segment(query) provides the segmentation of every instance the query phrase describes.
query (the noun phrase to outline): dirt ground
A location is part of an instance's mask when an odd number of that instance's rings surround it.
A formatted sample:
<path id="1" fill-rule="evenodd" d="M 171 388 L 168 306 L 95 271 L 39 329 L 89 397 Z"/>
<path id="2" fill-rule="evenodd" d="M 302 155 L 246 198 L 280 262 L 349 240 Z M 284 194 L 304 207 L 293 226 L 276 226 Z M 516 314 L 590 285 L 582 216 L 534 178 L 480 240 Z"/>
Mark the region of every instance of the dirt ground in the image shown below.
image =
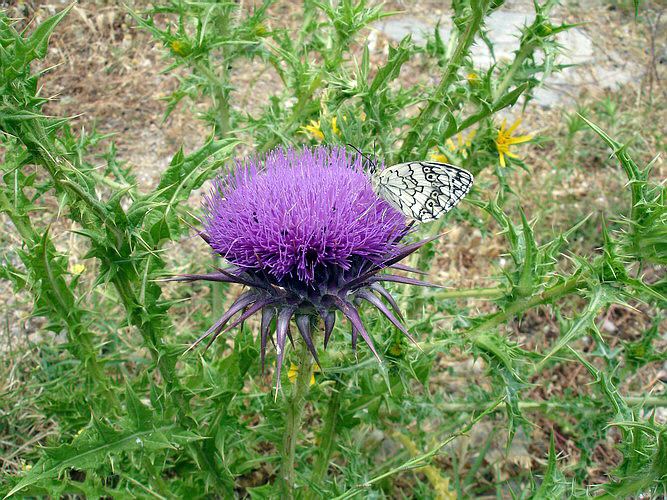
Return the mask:
<path id="1" fill-rule="evenodd" d="M 42 94 L 53 98 L 45 111 L 57 116 L 73 116 L 75 126 L 112 134 L 120 159 L 127 162 L 138 176 L 141 191 L 150 191 L 181 145 L 188 151 L 203 143 L 208 133 L 190 106 L 182 105 L 166 120 L 162 120 L 166 106 L 163 99 L 176 87 L 175 75 L 161 73 L 167 64 L 161 47 L 145 32 L 137 28 L 121 2 L 80 1 L 54 34 L 45 66 L 54 66 L 44 78 Z M 605 147 L 594 148 L 586 163 L 564 175 L 558 172 L 559 162 L 579 160 L 563 145 L 567 130 L 567 115 L 582 106 L 592 107 L 605 98 L 617 103 L 618 117 L 612 134 L 634 141 L 640 165 L 664 150 L 666 74 L 667 52 L 664 30 L 667 16 L 658 17 L 667 7 L 661 2 L 641 3 L 657 22 L 655 29 L 635 22 L 628 2 L 621 0 L 567 2 L 556 9 L 563 22 L 580 23 L 598 52 L 614 51 L 643 69 L 619 90 L 606 89 L 604 83 L 576 88 L 576 103 L 548 108 L 529 106 L 524 115 L 524 129 L 538 135 L 540 140 L 520 150 L 533 175 L 517 174 L 516 185 L 528 215 L 539 215 L 543 234 L 569 226 L 590 212 L 609 213 L 621 200 L 622 177 L 607 169 Z M 441 258 L 437 261 L 434 280 L 453 286 L 490 286 L 485 277 L 497 274 L 491 263 L 498 261 L 503 250 L 502 238 L 481 241 L 480 231 L 464 226 L 453 228 L 441 245 Z M 4 304 L 3 319 L 7 326 L 3 344 L 20 344 L 38 329 L 41 320 L 30 319 L 31 304 L 27 296 L 14 295 L 8 283 L 0 282 L 0 304 Z M 559 329 L 542 311 L 533 311 L 514 325 L 519 341 L 528 339 L 526 332 L 542 332 L 530 340 L 539 350 L 541 342 L 552 342 Z M 386 7 L 431 22 L 434 17 L 449 14 L 444 2 L 432 1 L 389 1 Z M 613 308 L 601 324 L 610 331 L 623 331 L 623 337 L 631 338 L 644 324 L 639 313 Z M 9 9 L 14 17 L 43 18 L 64 7 L 69 1 L 10 1 Z M 656 389 L 667 376 L 666 367 L 655 366 L 636 380 L 626 382 L 645 391 Z M 271 18 L 277 23 L 296 25 L 298 7 L 288 1 L 275 6 Z M 578 373 L 553 373 L 554 386 L 543 390 L 562 391 L 581 382 Z M 514 455 L 517 462 L 533 459 L 529 444 L 518 439 Z M 252 95 L 268 95 L 273 82 L 265 77 L 253 87 Z M 19 245 L 7 220 L 2 215 L 0 223 L 10 245 Z M 613 449 L 601 449 L 599 464 L 613 464 L 617 458 Z M 459 367 L 461 371 L 475 369 L 471 359 L 462 358 L 445 361 Z M 238 106 L 254 105 L 248 92 L 240 91 L 234 97 Z M 667 169 L 664 160 L 657 161 L 654 168 L 654 177 L 665 180 Z M 576 461 L 576 445 L 564 441 L 558 447 L 569 450 L 570 458 Z M 505 4 L 507 9 L 522 9 L 527 3 L 515 1 Z M 245 75 L 248 79 L 260 69 L 248 62 Z M 381 61 L 386 45 L 378 44 L 374 58 Z M 140 10 L 144 2 L 129 2 L 132 7 Z M 200 203 L 196 195 L 190 203 L 194 208 Z M 66 234 L 57 244 L 67 246 Z M 442 384 L 458 384 L 450 379 Z"/>

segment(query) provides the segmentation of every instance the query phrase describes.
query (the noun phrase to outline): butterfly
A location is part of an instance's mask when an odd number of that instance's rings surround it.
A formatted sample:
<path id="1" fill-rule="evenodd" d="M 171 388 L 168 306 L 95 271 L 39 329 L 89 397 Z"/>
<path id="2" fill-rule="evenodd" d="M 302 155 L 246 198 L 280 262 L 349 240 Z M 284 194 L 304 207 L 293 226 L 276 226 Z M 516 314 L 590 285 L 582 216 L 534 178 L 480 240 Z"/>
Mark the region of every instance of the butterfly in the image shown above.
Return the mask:
<path id="1" fill-rule="evenodd" d="M 402 213 L 407 217 L 421 223 L 433 221 L 439 218 L 456 206 L 469 191 L 473 183 L 473 175 L 469 172 L 453 165 L 431 161 L 413 161 L 394 165 L 381 170 L 371 167 L 370 176 L 371 183 L 376 194 Z"/>

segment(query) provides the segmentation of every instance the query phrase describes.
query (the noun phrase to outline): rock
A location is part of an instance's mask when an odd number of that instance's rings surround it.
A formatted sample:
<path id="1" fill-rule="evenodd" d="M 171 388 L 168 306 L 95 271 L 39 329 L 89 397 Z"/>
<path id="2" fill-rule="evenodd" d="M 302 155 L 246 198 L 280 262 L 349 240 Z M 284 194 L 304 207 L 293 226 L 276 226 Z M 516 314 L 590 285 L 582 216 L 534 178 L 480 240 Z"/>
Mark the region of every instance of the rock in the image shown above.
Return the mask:
<path id="1" fill-rule="evenodd" d="M 551 107 L 575 100 L 588 84 L 598 88 L 609 89 L 617 88 L 637 77 L 642 69 L 638 64 L 624 60 L 616 53 L 598 53 L 589 35 L 583 29 L 573 28 L 557 35 L 558 42 L 563 46 L 563 52 L 555 63 L 574 66 L 548 76 L 543 84 L 533 92 L 535 101 L 543 107 Z M 483 41 L 478 38 L 471 50 L 475 66 L 482 70 L 487 69 L 495 62 L 512 60 L 519 45 L 518 36 L 522 27 L 533 22 L 535 13 L 524 6 L 518 6 L 513 9 L 505 8 L 494 11 L 486 20 L 486 30 L 495 50 L 493 56 Z M 435 29 L 438 19 L 427 22 L 411 16 L 397 16 L 377 23 L 373 26 L 391 40 L 397 42 L 410 34 L 414 43 L 420 46 L 425 45 L 428 37 Z M 440 21 L 439 31 L 444 43 L 448 42 L 452 28 L 451 18 L 443 17 Z M 369 39 L 369 47 L 374 48 L 376 37 L 374 33 Z"/>

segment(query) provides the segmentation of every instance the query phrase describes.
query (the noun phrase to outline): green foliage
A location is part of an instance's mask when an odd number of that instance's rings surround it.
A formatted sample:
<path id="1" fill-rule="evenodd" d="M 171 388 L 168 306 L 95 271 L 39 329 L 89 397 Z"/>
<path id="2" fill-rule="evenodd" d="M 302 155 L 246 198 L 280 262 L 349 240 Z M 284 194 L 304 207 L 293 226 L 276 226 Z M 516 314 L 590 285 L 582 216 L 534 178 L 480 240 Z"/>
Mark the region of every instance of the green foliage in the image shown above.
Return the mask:
<path id="1" fill-rule="evenodd" d="M 512 177 L 498 166 L 498 113 L 520 102 L 525 106 L 545 76 L 561 69 L 555 61 L 560 50 L 555 35 L 572 26 L 552 24 L 549 14 L 555 2 L 535 3 L 536 20 L 520 30 L 514 59 L 476 69 L 469 51 L 474 43 L 487 43 L 484 19 L 503 2 L 483 0 L 455 1 L 451 43 L 445 45 L 437 29 L 422 48 L 407 38 L 389 47 L 386 59 L 375 65 L 363 37 L 369 25 L 391 14 L 365 1 L 305 1 L 298 33 L 268 22 L 271 0 L 249 9 L 236 2 L 170 0 L 131 16 L 165 47 L 166 71 L 174 74 L 179 86 L 166 100 L 166 116 L 179 106 L 196 108 L 211 136 L 193 152 L 177 151 L 153 192 L 143 190 L 130 169 L 119 164 L 113 144 L 96 132 L 75 131 L 68 119 L 46 115 L 33 62 L 46 57 L 49 37 L 72 7 L 19 34 L 12 20 L 0 13 L 0 210 L 10 221 L 22 244 L 4 249 L 0 276 L 33 300 L 33 316 L 44 318 L 43 333 L 66 336 L 62 345 L 40 340 L 35 403 L 55 430 L 43 448 L 25 455 L 31 466 L 0 480 L 3 495 L 111 497 L 226 497 L 275 498 L 280 446 L 293 409 L 283 397 L 275 398 L 259 369 L 258 342 L 248 324 L 235 334 L 232 348 L 221 341 L 208 352 L 180 356 L 197 331 L 213 321 L 200 312 L 181 325 L 181 300 L 198 291 L 175 287 L 176 300 L 166 300 L 159 279 L 176 268 L 199 265 L 170 260 L 168 251 L 199 223 L 184 204 L 243 147 L 262 154 L 276 146 L 321 142 L 356 145 L 389 163 L 436 153 L 450 155 L 481 179 L 460 217 L 481 230 L 485 239 L 501 233 L 507 259 L 488 288 L 404 293 L 402 301 L 420 350 L 387 331 L 385 323 L 368 312 L 367 323 L 385 361 L 379 365 L 367 351 L 350 352 L 339 324 L 331 347 L 320 355 L 323 370 L 304 399 L 312 427 L 296 449 L 298 495 L 307 498 L 395 497 L 408 494 L 393 482 L 398 474 L 412 485 L 415 497 L 433 497 L 449 487 L 463 496 L 512 495 L 526 499 L 589 495 L 585 481 L 594 447 L 607 441 L 610 427 L 621 433 L 616 443 L 622 458 L 608 485 L 591 485 L 603 498 L 665 493 L 667 430 L 644 412 L 665 403 L 664 397 L 638 397 L 621 392 L 620 382 L 650 363 L 665 360 L 657 344 L 667 288 L 665 279 L 646 280 L 643 270 L 667 263 L 666 187 L 650 179 L 651 164 L 640 169 L 627 148 L 579 113 L 568 117 L 568 150 L 575 135 L 589 126 L 613 152 L 628 180 L 628 207 L 603 223 L 595 255 L 578 254 L 571 241 L 588 219 L 550 237 L 538 238 L 540 221 L 526 215 L 511 187 Z M 486 458 L 494 434 L 486 437 L 482 451 L 464 463 L 447 446 L 487 421 L 504 432 L 507 454 L 518 436 L 546 423 L 584 444 L 579 464 L 561 465 L 553 432 L 549 446 L 542 442 L 546 466 L 531 477 L 519 476 L 503 484 Z M 443 390 L 443 357 L 462 353 L 481 359 L 488 384 L 470 385 L 465 400 L 453 401 Z M 599 330 L 600 317 L 614 307 L 636 308 L 641 304 L 654 316 L 639 339 L 612 344 Z M 238 69 L 250 60 L 265 65 L 281 86 L 251 109 L 235 105 Z M 558 335 L 539 351 L 527 350 L 509 328 L 544 310 L 552 311 Z M 545 399 L 534 390 L 573 365 L 589 375 L 590 387 Z M 61 235 L 68 229 L 81 245 L 91 284 L 68 264 L 76 257 L 63 248 Z M 439 249 L 434 244 L 412 262 L 425 271 L 433 266 Z M 402 447 L 396 429 L 409 430 L 419 454 Z M 461 307 L 455 299 L 484 299 L 485 308 Z M 418 77 L 407 85 L 401 80 L 407 68 Z M 428 464 L 427 482 L 412 474 Z M 454 149 L 444 147 L 451 138 L 462 138 Z M 442 222 L 420 231 L 439 232 Z M 583 351 L 582 337 L 595 346 Z M 423 75 L 438 75 L 435 85 Z M 292 350 L 287 363 L 298 359 Z"/>

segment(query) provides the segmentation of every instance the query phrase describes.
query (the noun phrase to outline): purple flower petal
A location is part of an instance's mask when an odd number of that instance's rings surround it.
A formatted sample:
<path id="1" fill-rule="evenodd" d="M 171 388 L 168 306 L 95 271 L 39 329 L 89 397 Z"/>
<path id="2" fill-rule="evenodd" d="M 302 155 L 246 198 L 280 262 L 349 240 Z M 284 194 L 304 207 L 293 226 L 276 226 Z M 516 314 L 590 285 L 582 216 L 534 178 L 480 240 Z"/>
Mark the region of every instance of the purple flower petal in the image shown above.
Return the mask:
<path id="1" fill-rule="evenodd" d="M 225 333 L 234 328 L 242 323 L 261 309 L 273 301 L 270 299 L 265 299 L 256 302 L 248 307 L 238 318 L 227 326 L 224 330 L 215 332 L 205 348 L 208 349 L 218 336 Z"/>
<path id="2" fill-rule="evenodd" d="M 392 266 L 401 260 L 413 253 L 426 244 L 438 238 L 440 236 L 437 235 L 406 246 L 401 248 L 390 258 L 386 260 L 380 265 L 374 266 L 369 270 L 358 277 L 349 281 L 341 290 L 350 290 L 362 285 L 369 280 L 369 278 L 376 274 L 384 268 Z"/>
<path id="3" fill-rule="evenodd" d="M 208 274 L 185 274 L 175 275 L 165 279 L 161 281 L 189 282 L 202 280 L 207 281 L 218 282 L 237 283 L 241 284 L 241 281 L 235 277 L 226 275 L 221 273 L 210 273 Z"/>
<path id="4" fill-rule="evenodd" d="M 395 246 L 396 239 L 404 233 L 406 225 L 404 216 L 376 195 L 364 170 L 361 156 L 348 154 L 344 148 L 322 148 L 300 150 L 274 150 L 262 160 L 247 160 L 225 178 L 219 178 L 205 202 L 205 228 L 212 248 L 230 262 L 242 268 L 257 269 L 259 265 L 279 281 L 290 276 L 306 283 L 314 283 L 317 273 L 332 265 L 348 270 L 356 259 L 360 258 L 379 263 Z"/>
<path id="5" fill-rule="evenodd" d="M 267 339 L 269 338 L 270 330 L 271 323 L 276 313 L 275 307 L 265 307 L 262 311 L 261 323 L 260 332 L 260 349 L 261 369 L 263 374 L 265 367 L 265 359 L 267 343 Z"/>
<path id="6" fill-rule="evenodd" d="M 398 263 L 394 264 L 388 267 L 390 267 L 397 270 L 423 275 L 428 275 L 429 273 L 410 266 Z"/>
<path id="7" fill-rule="evenodd" d="M 328 344 L 329 340 L 334 328 L 336 316 L 334 312 L 330 311 L 326 311 L 322 314 L 325 328 L 324 341 L 325 350 Z"/>

